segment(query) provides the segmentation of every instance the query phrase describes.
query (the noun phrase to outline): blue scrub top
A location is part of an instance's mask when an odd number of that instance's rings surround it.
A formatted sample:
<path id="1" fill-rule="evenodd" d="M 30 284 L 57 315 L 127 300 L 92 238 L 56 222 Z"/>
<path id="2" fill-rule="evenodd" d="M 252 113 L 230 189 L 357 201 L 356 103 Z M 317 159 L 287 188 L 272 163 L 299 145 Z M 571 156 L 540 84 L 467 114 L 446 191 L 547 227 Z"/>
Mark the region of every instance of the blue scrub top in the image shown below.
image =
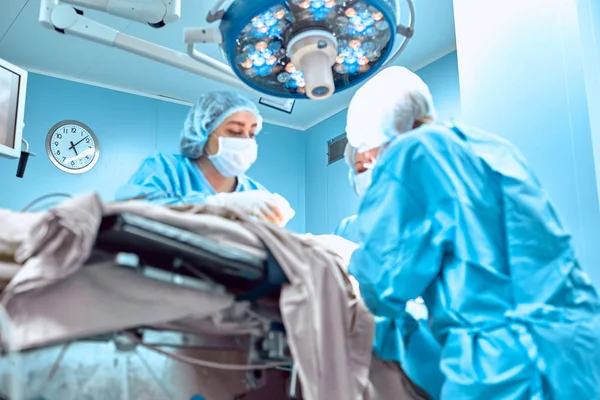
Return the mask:
<path id="1" fill-rule="evenodd" d="M 123 200 L 135 198 L 142 198 L 157 204 L 201 204 L 205 202 L 206 197 L 217 194 L 199 168 L 194 160 L 181 155 L 167 155 L 159 153 L 144 160 L 142 164 L 125 185 L 119 188 L 115 196 L 116 200 Z M 266 190 L 263 186 L 245 175 L 237 176 L 237 183 L 236 192 L 251 190 Z"/>
<path id="2" fill-rule="evenodd" d="M 355 222 L 358 216 L 359 215 L 353 215 L 343 219 L 338 226 L 334 230 L 333 234 L 341 237 L 354 243 L 358 244 L 361 242 L 360 239 L 357 225 Z"/>
<path id="3" fill-rule="evenodd" d="M 417 321 L 410 313 L 404 311 L 398 318 L 375 317 L 375 334 L 373 350 L 380 359 L 387 361 L 395 361 L 399 363 L 407 375 L 413 382 L 424 390 L 434 399 L 438 399 L 444 379 L 440 368 L 441 346 L 433 336 L 427 324 L 427 320 L 421 319 Z M 333 234 L 344 238 L 357 244 L 361 244 L 357 221 L 358 215 L 353 215 L 343 219 L 335 230 Z"/>
<path id="4" fill-rule="evenodd" d="M 363 245 L 353 253 L 349 270 L 359 283 L 364 301 L 375 315 L 392 318 L 403 314 L 407 300 L 422 296 L 429 311 L 432 333 L 443 346 L 441 366 L 445 376 L 442 399 L 600 399 L 600 302 L 588 276 L 579 265 L 569 235 L 542 186 L 520 152 L 511 144 L 499 137 L 477 129 L 462 126 L 452 128 L 439 124 L 427 124 L 395 139 L 381 156 L 373 173 L 373 181 L 362 200 L 357 221 Z"/>

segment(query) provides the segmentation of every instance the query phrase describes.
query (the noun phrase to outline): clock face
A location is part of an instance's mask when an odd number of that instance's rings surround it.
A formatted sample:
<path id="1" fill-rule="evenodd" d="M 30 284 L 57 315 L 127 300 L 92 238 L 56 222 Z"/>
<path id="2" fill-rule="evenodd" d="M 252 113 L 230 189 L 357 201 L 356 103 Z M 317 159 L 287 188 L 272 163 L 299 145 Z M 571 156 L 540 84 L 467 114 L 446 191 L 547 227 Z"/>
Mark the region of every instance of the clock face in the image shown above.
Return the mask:
<path id="1" fill-rule="evenodd" d="M 47 142 L 47 152 L 49 157 L 53 164 L 63 171 L 71 173 L 82 173 L 91 169 L 97 161 L 99 156 L 99 144 L 97 138 L 90 128 L 83 124 L 75 121 L 64 121 L 53 126 L 48 133 Z"/>

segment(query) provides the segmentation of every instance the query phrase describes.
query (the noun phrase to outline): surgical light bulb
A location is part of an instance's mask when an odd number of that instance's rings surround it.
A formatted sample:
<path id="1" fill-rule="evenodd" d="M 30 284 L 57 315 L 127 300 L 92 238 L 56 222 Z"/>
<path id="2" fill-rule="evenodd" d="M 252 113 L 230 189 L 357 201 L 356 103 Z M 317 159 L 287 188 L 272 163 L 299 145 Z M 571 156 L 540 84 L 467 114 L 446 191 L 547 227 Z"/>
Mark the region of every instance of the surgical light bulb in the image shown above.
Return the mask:
<path id="1" fill-rule="evenodd" d="M 252 19 L 252 24 L 254 27 L 258 27 L 263 25 L 262 21 L 260 17 L 261 16 L 257 16 Z"/>
<path id="2" fill-rule="evenodd" d="M 286 66 L 285 70 L 289 73 L 292 73 L 296 71 L 296 69 L 294 65 L 290 63 L 289 62 Z"/>
<path id="3" fill-rule="evenodd" d="M 283 19 L 285 16 L 285 9 L 279 9 L 274 13 L 274 17 L 279 20 Z"/>
<path id="4" fill-rule="evenodd" d="M 364 3 L 360 2 L 358 2 L 354 5 L 354 9 L 359 13 L 364 11 L 368 8 L 367 7 Z"/>
<path id="5" fill-rule="evenodd" d="M 283 73 L 278 74 L 277 79 L 280 83 L 284 83 L 288 81 L 290 78 L 290 77 L 289 73 L 285 72 L 281 72 Z"/>
<path id="6" fill-rule="evenodd" d="M 383 17 L 383 14 L 380 12 L 375 12 L 371 14 L 372 19 L 376 21 L 380 21 Z"/>
<path id="7" fill-rule="evenodd" d="M 353 17 L 357 15 L 357 11 L 353 8 L 349 8 L 345 10 L 345 15 L 349 18 Z"/>
<path id="8" fill-rule="evenodd" d="M 343 64 L 339 64 L 334 67 L 335 72 L 339 74 L 343 74 L 347 73 L 347 69 L 345 65 Z"/>
<path id="9" fill-rule="evenodd" d="M 380 31 L 381 31 L 385 30 L 389 28 L 389 26 L 387 22 L 382 20 L 383 21 L 379 21 L 375 24 L 375 28 Z"/>

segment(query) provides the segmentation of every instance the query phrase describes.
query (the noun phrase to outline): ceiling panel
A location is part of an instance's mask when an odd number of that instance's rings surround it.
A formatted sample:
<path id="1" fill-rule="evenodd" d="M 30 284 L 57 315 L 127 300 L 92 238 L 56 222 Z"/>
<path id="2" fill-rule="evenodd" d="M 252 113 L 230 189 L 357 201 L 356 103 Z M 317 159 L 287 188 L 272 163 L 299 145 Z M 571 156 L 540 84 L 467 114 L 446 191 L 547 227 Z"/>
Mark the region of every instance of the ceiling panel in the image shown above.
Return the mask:
<path id="1" fill-rule="evenodd" d="M 0 0 L 0 41 L 6 33 L 11 25 L 24 7 L 28 0 Z"/>
<path id="2" fill-rule="evenodd" d="M 0 57 L 26 68 L 31 68 L 76 78 L 93 63 L 94 63 L 106 48 L 105 46 L 89 42 L 78 38 L 65 36 L 42 27 L 38 21 L 40 5 L 40 0 L 30 0 L 21 13 L 0 44 Z M 97 21 L 104 23 L 109 22 L 115 29 L 124 29 L 131 23 L 125 20 L 111 17 L 101 13 L 85 11 L 87 15 Z M 8 0 L 0 0 L 4 2 Z"/>
<path id="3" fill-rule="evenodd" d="M 189 102 L 195 102 L 200 95 L 200 94 L 211 91 L 220 90 L 231 90 L 231 88 L 227 85 L 198 76 L 190 73 L 185 75 L 179 82 L 177 85 L 170 90 L 168 96 L 175 98 L 182 99 Z M 255 97 L 245 92 L 241 92 L 251 100 Z"/>
<path id="4" fill-rule="evenodd" d="M 138 92 L 156 95 L 165 95 L 168 93 L 177 97 L 177 93 L 172 89 L 178 86 L 182 77 L 186 75 L 186 72 L 157 62 L 151 62 L 138 56 L 113 48 L 106 51 L 88 68 L 80 75 L 80 79 L 96 82 L 100 82 L 111 86 L 127 88 Z"/>

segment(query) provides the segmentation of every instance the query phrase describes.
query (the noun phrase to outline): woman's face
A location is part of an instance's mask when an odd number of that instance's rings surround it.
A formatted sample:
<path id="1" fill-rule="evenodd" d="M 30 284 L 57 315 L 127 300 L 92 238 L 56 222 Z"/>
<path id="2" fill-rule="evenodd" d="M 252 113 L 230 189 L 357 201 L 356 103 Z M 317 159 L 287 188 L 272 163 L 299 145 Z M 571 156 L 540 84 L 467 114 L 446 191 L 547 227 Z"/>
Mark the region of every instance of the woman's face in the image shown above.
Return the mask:
<path id="1" fill-rule="evenodd" d="M 233 114 L 230 116 L 210 134 L 206 146 L 206 150 L 209 155 L 215 155 L 219 149 L 218 142 L 218 137 L 230 137 L 239 138 L 254 139 L 256 130 L 258 125 L 256 116 L 253 113 L 245 111 L 241 111 Z"/>

